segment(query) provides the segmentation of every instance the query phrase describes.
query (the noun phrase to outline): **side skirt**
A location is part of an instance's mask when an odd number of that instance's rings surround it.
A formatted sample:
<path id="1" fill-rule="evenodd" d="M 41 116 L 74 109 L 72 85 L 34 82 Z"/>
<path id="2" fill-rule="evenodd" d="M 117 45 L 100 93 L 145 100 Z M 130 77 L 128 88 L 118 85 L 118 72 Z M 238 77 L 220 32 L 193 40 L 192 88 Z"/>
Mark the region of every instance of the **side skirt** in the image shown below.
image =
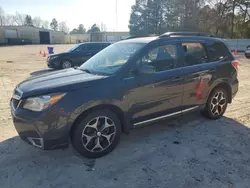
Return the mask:
<path id="1" fill-rule="evenodd" d="M 195 106 L 191 108 L 190 108 L 180 111 L 169 114 L 162 116 L 147 120 L 140 122 L 134 124 L 134 128 L 135 127 L 145 124 L 151 123 L 162 119 L 171 117 L 175 116 L 180 115 L 183 113 L 187 113 L 188 112 L 193 111 L 199 108 L 201 106 Z"/>

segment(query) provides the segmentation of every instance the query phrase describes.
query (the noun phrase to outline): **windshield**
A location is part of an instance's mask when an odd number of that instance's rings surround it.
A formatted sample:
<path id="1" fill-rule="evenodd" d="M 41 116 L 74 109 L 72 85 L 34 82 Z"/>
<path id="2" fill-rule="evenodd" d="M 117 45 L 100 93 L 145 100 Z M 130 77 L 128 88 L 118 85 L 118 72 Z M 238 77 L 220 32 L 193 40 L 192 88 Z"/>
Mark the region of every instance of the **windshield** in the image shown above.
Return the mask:
<path id="1" fill-rule="evenodd" d="M 71 48 L 65 51 L 68 52 L 72 52 L 73 51 L 77 48 L 78 48 L 80 44 L 78 44 L 76 45 Z"/>
<path id="2" fill-rule="evenodd" d="M 83 64 L 80 68 L 82 70 L 88 71 L 89 72 L 98 74 L 111 75 L 118 71 L 129 59 L 131 57 L 146 44 L 140 43 L 116 43 L 112 45 L 111 45 L 103 50 Z"/>

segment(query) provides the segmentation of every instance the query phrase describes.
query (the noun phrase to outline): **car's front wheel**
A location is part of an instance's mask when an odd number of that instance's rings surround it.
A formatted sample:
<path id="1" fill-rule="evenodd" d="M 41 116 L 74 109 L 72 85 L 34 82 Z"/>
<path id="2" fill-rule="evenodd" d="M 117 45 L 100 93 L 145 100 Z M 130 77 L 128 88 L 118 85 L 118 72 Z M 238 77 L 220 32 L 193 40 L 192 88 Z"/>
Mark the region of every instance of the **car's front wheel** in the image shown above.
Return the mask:
<path id="1" fill-rule="evenodd" d="M 61 68 L 64 69 L 71 68 L 72 66 L 72 62 L 68 60 L 63 60 L 61 64 Z"/>
<path id="2" fill-rule="evenodd" d="M 203 114 L 207 117 L 211 119 L 217 119 L 221 118 L 224 114 L 227 108 L 228 102 L 228 94 L 226 90 L 222 88 L 217 88 L 211 92 L 206 105 L 205 110 L 204 108 Z"/>
<path id="3" fill-rule="evenodd" d="M 121 129 L 121 125 L 119 119 L 116 114 L 109 110 L 105 109 L 103 110 L 99 110 L 92 112 L 88 114 L 82 119 L 80 123 L 76 125 L 73 130 L 71 135 L 71 139 L 73 147 L 82 155 L 89 158 L 96 158 L 101 157 L 111 152 L 115 148 L 118 143 L 120 139 Z"/>

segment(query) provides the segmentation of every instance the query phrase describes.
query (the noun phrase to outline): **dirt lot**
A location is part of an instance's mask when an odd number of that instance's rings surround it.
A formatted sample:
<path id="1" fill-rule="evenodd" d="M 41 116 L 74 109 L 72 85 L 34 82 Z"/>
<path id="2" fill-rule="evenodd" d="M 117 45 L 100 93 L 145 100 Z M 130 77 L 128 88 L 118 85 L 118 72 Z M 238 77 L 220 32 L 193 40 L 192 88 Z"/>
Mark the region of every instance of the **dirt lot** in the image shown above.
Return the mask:
<path id="1" fill-rule="evenodd" d="M 116 150 L 107 156 L 96 160 L 92 160 L 81 157 L 72 149 L 51 151 L 42 151 L 26 144 L 18 137 L 13 125 L 8 104 L 14 88 L 19 82 L 31 75 L 43 73 L 46 68 L 45 58 L 39 55 L 39 50 L 47 46 L 17 46 L 15 47 L 0 47 L 0 54 L 0 153 L 0 187 L 6 188 L 13 187 L 24 188 L 67 187 L 130 187 L 156 187 L 191 188 L 200 187 L 215 188 L 250 187 L 250 79 L 250 61 L 240 56 L 241 63 L 239 76 L 240 80 L 240 91 L 228 109 L 225 117 L 217 121 L 206 120 L 197 113 L 187 115 L 178 119 L 159 122 L 150 126 L 133 130 L 129 136 L 124 135 Z M 54 52 L 61 52 L 71 46 L 57 45 Z"/>

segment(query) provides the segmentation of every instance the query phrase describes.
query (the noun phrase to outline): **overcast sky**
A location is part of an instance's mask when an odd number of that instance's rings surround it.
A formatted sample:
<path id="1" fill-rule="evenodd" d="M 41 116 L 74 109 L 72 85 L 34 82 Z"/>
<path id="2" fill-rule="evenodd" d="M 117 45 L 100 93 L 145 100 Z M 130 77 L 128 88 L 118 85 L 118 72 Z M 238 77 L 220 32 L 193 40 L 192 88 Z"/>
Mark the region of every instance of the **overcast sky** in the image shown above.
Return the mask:
<path id="1" fill-rule="evenodd" d="M 51 22 L 52 18 L 55 18 L 59 21 L 66 21 L 68 26 L 72 29 L 77 27 L 81 22 L 87 30 L 92 24 L 96 23 L 100 25 L 102 23 L 106 24 L 107 30 L 110 31 L 116 30 L 119 31 L 129 31 L 128 26 L 131 9 L 131 7 L 135 2 L 135 0 L 117 0 L 118 4 L 118 8 L 117 15 L 118 19 L 117 30 L 116 27 L 116 0 L 0 0 L 0 6 L 4 9 L 6 13 L 13 13 L 18 12 L 31 15 L 32 17 L 39 16 L 44 20 Z"/>

